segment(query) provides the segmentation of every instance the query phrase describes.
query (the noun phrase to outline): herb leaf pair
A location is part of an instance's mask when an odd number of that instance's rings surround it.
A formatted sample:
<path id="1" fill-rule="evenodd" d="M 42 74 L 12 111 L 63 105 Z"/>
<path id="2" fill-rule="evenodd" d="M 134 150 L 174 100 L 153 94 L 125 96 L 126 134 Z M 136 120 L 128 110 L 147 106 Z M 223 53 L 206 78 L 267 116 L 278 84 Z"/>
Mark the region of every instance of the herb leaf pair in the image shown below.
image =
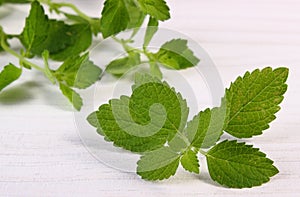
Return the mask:
<path id="1" fill-rule="evenodd" d="M 100 79 L 100 77 L 102 70 L 98 67 L 91 61 L 89 59 L 89 54 L 87 53 L 81 56 L 76 56 L 68 58 L 57 70 L 51 70 L 52 74 L 58 82 L 62 92 L 69 100 L 78 111 L 81 109 L 83 102 L 79 94 L 75 92 L 73 88 L 82 89 L 88 88 L 93 84 Z"/>
<path id="2" fill-rule="evenodd" d="M 140 159 L 137 164 L 137 174 L 147 180 L 159 180 L 166 179 L 175 174 L 180 163 L 189 172 L 200 174 L 200 165 L 197 156 L 199 152 L 205 155 L 210 175 L 213 180 L 224 186 L 235 188 L 241 188 L 258 186 L 269 181 L 271 177 L 278 173 L 278 169 L 273 165 L 273 161 L 267 158 L 265 154 L 252 146 L 236 140 L 225 139 L 219 143 L 220 137 L 224 131 L 238 138 L 249 138 L 260 133 L 269 127 L 269 123 L 275 119 L 275 114 L 279 109 L 279 105 L 287 88 L 286 81 L 288 74 L 288 68 L 281 68 L 273 69 L 268 67 L 261 70 L 256 70 L 251 73 L 247 72 L 244 76 L 239 78 L 226 89 L 224 98 L 222 99 L 221 106 L 199 112 L 192 120 L 187 121 L 188 109 L 186 102 L 179 93 L 178 93 L 165 82 L 161 82 L 158 78 L 145 74 L 136 74 L 135 83 L 132 87 L 132 95 L 110 100 L 108 104 L 101 105 L 98 110 L 89 115 L 87 119 L 107 141 L 112 142 L 117 146 L 141 155 Z"/>
<path id="3" fill-rule="evenodd" d="M 144 46 L 144 50 L 142 51 L 132 48 L 128 46 L 126 47 L 131 48 L 127 52 L 127 56 L 111 61 L 106 67 L 106 72 L 119 77 L 123 75 L 131 69 L 142 64 L 142 62 L 147 62 L 150 67 L 150 73 L 155 76 L 161 79 L 162 77 L 162 73 L 159 67 L 160 65 L 166 68 L 176 70 L 180 70 L 185 69 L 196 66 L 200 60 L 195 56 L 193 51 L 189 48 L 187 40 L 181 39 L 173 39 L 165 43 L 161 46 L 157 52 L 152 52 L 146 48 L 153 37 L 155 32 L 157 29 L 154 27 L 148 27 L 145 37 Z M 142 56 L 146 56 L 147 60 L 143 61 Z M 126 41 L 120 40 L 124 44 L 126 44 Z"/>

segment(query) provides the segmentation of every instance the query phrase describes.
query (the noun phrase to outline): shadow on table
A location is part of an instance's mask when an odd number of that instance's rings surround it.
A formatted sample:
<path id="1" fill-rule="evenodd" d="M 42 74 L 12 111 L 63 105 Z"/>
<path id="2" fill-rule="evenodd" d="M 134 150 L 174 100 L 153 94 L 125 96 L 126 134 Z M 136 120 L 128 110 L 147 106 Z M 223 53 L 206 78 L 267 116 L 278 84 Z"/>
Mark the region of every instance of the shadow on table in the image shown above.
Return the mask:
<path id="1" fill-rule="evenodd" d="M 11 105 L 21 104 L 28 101 L 29 100 L 33 99 L 34 95 L 30 92 L 31 89 L 39 86 L 39 84 L 35 82 L 26 82 L 21 84 L 20 84 L 10 88 L 4 89 L 0 94 L 0 104 Z"/>

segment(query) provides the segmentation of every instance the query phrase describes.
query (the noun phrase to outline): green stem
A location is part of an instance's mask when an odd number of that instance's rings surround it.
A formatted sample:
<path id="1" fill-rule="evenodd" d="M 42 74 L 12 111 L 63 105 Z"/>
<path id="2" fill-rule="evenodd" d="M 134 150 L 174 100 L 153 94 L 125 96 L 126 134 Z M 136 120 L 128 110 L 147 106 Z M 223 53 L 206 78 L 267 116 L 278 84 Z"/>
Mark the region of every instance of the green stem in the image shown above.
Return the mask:
<path id="1" fill-rule="evenodd" d="M 32 67 L 40 71 L 44 72 L 44 69 L 37 65 L 31 62 L 30 62 L 27 60 L 21 55 L 13 50 L 8 46 L 7 46 L 3 37 L 2 36 L 1 42 L 1 46 L 5 51 L 18 58 L 20 62 L 23 62 Z"/>
<path id="2" fill-rule="evenodd" d="M 91 18 L 79 10 L 75 5 L 68 3 L 57 3 L 58 6 L 63 7 L 68 7 L 70 8 L 77 14 L 82 18 L 83 18 L 88 21 L 91 22 Z"/>
<path id="3" fill-rule="evenodd" d="M 65 13 L 59 10 L 58 9 L 58 8 L 67 7 L 73 10 L 76 14 L 90 23 L 92 23 L 92 19 L 84 13 L 77 8 L 74 4 L 62 2 L 60 3 L 55 3 L 50 0 L 38 0 L 39 2 L 47 5 L 52 9 L 59 12 L 59 13 L 63 13 L 63 14 Z"/>
<path id="4" fill-rule="evenodd" d="M 125 51 L 128 53 L 131 51 L 136 50 L 127 44 L 129 41 L 122 39 L 120 39 L 114 36 L 112 36 L 113 40 L 114 40 L 120 44 L 121 44 Z"/>
<path id="5" fill-rule="evenodd" d="M 111 37 L 117 42 L 121 44 L 124 50 L 128 53 L 135 51 L 136 52 L 141 53 L 146 55 L 143 50 L 141 50 L 134 48 L 127 44 L 129 43 L 133 40 L 129 39 L 129 40 L 120 39 L 114 36 Z"/>
<path id="6" fill-rule="evenodd" d="M 44 62 L 45 67 L 44 72 L 47 78 L 54 84 L 56 83 L 56 80 L 52 73 L 50 68 L 49 65 L 48 61 L 49 55 L 49 51 L 45 50 L 42 55 Z"/>
<path id="7" fill-rule="evenodd" d="M 0 44 L 3 50 L 19 59 L 20 65 L 22 69 L 23 65 L 24 64 L 25 64 L 40 71 L 44 73 L 47 78 L 54 84 L 55 83 L 55 79 L 52 74 L 48 64 L 48 60 L 49 52 L 47 51 L 45 51 L 44 60 L 45 64 L 45 68 L 43 68 L 29 61 L 23 56 L 10 48 L 6 43 L 6 40 L 7 36 L 3 31 L 2 27 L 0 25 Z"/>
<path id="8" fill-rule="evenodd" d="M 206 156 L 207 154 L 208 153 L 202 150 L 200 148 L 199 151 L 201 154 Z"/>
<path id="9" fill-rule="evenodd" d="M 155 58 L 153 58 L 153 54 L 146 49 L 148 48 L 143 47 L 143 54 L 145 54 L 150 61 L 154 61 Z"/>

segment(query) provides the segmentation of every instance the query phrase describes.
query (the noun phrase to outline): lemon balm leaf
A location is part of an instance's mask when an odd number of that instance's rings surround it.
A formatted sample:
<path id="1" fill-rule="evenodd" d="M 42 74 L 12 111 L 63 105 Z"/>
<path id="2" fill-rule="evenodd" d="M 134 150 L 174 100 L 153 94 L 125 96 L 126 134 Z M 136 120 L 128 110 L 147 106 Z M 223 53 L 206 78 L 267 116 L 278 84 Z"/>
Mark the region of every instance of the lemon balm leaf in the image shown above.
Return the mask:
<path id="1" fill-rule="evenodd" d="M 260 185 L 269 181 L 271 177 L 275 175 L 279 172 L 277 168 L 273 165 L 273 161 L 267 158 L 265 154 L 261 152 L 257 148 L 253 148 L 252 145 L 247 145 L 244 143 L 239 143 L 236 141 L 229 141 L 225 140 L 212 148 L 206 155 L 209 172 L 212 179 L 222 185 L 232 188 L 249 188 Z"/>
<path id="2" fill-rule="evenodd" d="M 81 107 L 82 107 L 83 103 L 82 99 L 78 93 L 73 90 L 73 89 L 62 83 L 58 84 L 60 85 L 60 90 L 62 91 L 63 95 L 65 95 L 72 104 L 75 109 L 79 111 L 80 111 Z"/>
<path id="3" fill-rule="evenodd" d="M 172 40 L 167 42 L 161 46 L 160 50 L 156 53 L 155 52 L 154 56 L 158 62 L 165 66 L 165 67 L 178 70 L 196 66 L 199 62 L 200 60 L 194 55 L 192 50 L 190 49 L 189 48 L 187 44 L 187 40 L 179 39 L 174 39 Z"/>
<path id="4" fill-rule="evenodd" d="M 14 65 L 10 63 L 11 64 L 6 65 L 0 73 L 0 91 L 4 89 L 7 86 L 19 78 L 22 72 L 22 70 Z"/>
<path id="5" fill-rule="evenodd" d="M 146 80 L 142 82 L 136 79 L 138 85 L 133 87 L 133 91 L 131 96 L 122 96 L 118 99 L 111 99 L 108 104 L 101 105 L 96 112 L 98 120 L 97 126 L 99 129 L 105 136 L 108 141 L 112 141 L 115 145 L 134 152 L 143 152 L 153 150 L 163 146 L 167 141 L 172 140 L 177 132 L 182 132 L 183 128 L 186 123 L 187 111 L 186 101 L 173 89 L 168 86 L 168 84 L 156 80 L 149 76 Z M 143 78 L 149 75 L 137 75 L 137 78 Z M 94 121 L 92 121 L 95 126 Z"/>
<path id="6" fill-rule="evenodd" d="M 206 156 L 209 172 L 213 180 L 225 186 L 232 188 L 249 188 L 261 185 L 269 181 L 269 179 L 278 173 L 278 169 L 273 165 L 273 161 L 267 158 L 266 155 L 253 146 L 238 142 L 225 140 L 220 143 L 218 143 L 223 132 L 231 123 L 231 117 L 230 113 L 233 108 L 232 103 L 237 105 L 238 98 L 240 103 L 247 102 L 250 97 L 241 97 L 235 98 L 234 93 L 238 92 L 240 87 L 243 92 L 247 85 L 240 82 L 234 82 L 227 91 L 221 102 L 221 106 L 199 112 L 191 121 L 187 122 L 189 110 L 185 99 L 165 82 L 162 82 L 159 78 L 146 74 L 136 73 L 131 96 L 121 96 L 120 99 L 111 99 L 108 104 L 101 105 L 99 110 L 90 114 L 88 120 L 91 125 L 97 128 L 97 132 L 104 136 L 105 140 L 113 142 L 115 146 L 121 147 L 141 155 L 140 159 L 137 164 L 137 174 L 146 180 L 161 180 L 166 179 L 174 175 L 180 162 L 185 170 L 196 174 L 200 174 L 199 161 L 197 155 L 199 152 Z M 270 93 L 267 95 L 272 95 L 279 85 L 279 94 L 286 91 L 285 81 L 287 76 L 284 68 L 274 69 L 266 68 L 261 71 L 257 70 L 251 74 L 247 72 L 244 77 L 251 84 L 252 80 L 256 81 L 251 87 L 261 87 L 264 83 L 268 84 L 267 80 L 271 80 L 273 89 L 269 89 Z M 259 72 L 263 72 L 267 77 L 262 81 Z M 274 76 L 269 73 L 275 72 Z M 266 89 L 270 88 L 267 84 Z M 205 149 L 209 149 L 206 153 Z"/>
<path id="7" fill-rule="evenodd" d="M 147 25 L 146 33 L 145 34 L 143 47 L 148 47 L 148 46 L 152 39 L 154 35 L 158 30 L 158 26 L 159 24 L 158 20 L 155 18 L 151 17 L 150 16 L 149 21 Z"/>
<path id="8" fill-rule="evenodd" d="M 100 21 L 101 27 L 101 31 L 104 38 L 106 38 L 110 36 L 118 33 L 124 30 L 128 27 L 130 20 L 130 18 L 126 4 L 124 0 L 106 0 L 104 4 L 104 7 L 101 14 L 102 14 Z"/>
<path id="9" fill-rule="evenodd" d="M 65 82 L 69 87 L 73 87 L 81 89 L 83 89 L 87 88 L 93 84 L 99 79 L 102 72 L 102 70 L 98 67 L 90 60 L 89 59 L 89 54 L 87 53 L 81 56 L 74 56 L 67 59 L 57 70 L 53 71 L 54 75 L 57 79 L 57 80 L 61 82 Z"/>
<path id="10" fill-rule="evenodd" d="M 79 55 L 80 54 L 88 49 L 92 42 L 92 33 L 90 24 L 86 24 L 82 23 L 84 24 L 80 24 L 68 25 L 64 24 L 64 31 L 59 33 L 55 32 L 50 36 L 49 37 L 49 45 L 50 49 L 52 48 L 55 43 L 57 46 L 62 46 L 60 51 L 54 51 L 50 53 L 50 57 L 55 60 L 61 61 L 65 60 L 71 56 Z M 67 44 L 63 45 L 60 40 L 57 44 L 56 44 L 55 40 L 58 39 L 64 39 L 69 40 Z M 49 27 L 52 29 L 55 24 Z M 64 37 L 62 38 L 58 38 L 62 36 Z"/>
<path id="11" fill-rule="evenodd" d="M 155 18 L 158 20 L 162 21 L 166 20 L 170 18 L 170 14 L 168 5 L 167 4 L 164 0 L 138 0 L 138 2 L 141 8 L 145 14 L 149 14 L 150 16 Z"/>
<path id="12" fill-rule="evenodd" d="M 200 173 L 199 166 L 199 161 L 197 157 L 197 151 L 194 151 L 189 149 L 189 150 L 186 151 L 181 158 L 180 162 L 184 169 L 188 171 L 193 173 L 198 174 Z"/>
<path id="13" fill-rule="evenodd" d="M 197 148 L 209 148 L 215 144 L 220 138 L 220 137 L 223 133 L 223 127 L 225 123 L 226 117 L 226 111 L 225 104 L 223 101 L 221 107 L 216 107 L 212 109 L 207 109 L 201 112 L 195 116 L 192 120 L 188 122 L 186 127 L 185 134 L 189 140 L 192 146 L 196 147 Z"/>
<path id="14" fill-rule="evenodd" d="M 26 48 L 29 52 L 33 52 L 34 53 L 38 51 L 39 55 L 40 53 L 45 50 L 38 50 L 39 46 L 43 44 L 43 42 L 47 39 L 49 26 L 49 20 L 47 16 L 45 15 L 43 7 L 37 1 L 33 1 L 31 5 L 31 9 L 29 15 L 26 19 L 26 23 L 22 33 L 20 39 L 22 43 Z"/>
<path id="15" fill-rule="evenodd" d="M 138 28 L 142 25 L 146 16 L 139 7 L 135 0 L 125 0 L 127 11 L 128 9 L 129 18 L 129 22 L 127 26 L 127 29 Z"/>
<path id="16" fill-rule="evenodd" d="M 142 155 L 140 159 L 137 164 L 137 174 L 141 176 L 143 179 L 148 180 L 161 180 L 166 179 L 172 176 L 176 173 L 179 163 L 180 159 L 180 155 L 168 147 L 163 147 L 156 150 L 149 152 L 145 153 L 145 155 Z"/>
<path id="17" fill-rule="evenodd" d="M 132 52 L 126 57 L 121 58 L 114 60 L 107 65 L 105 70 L 106 72 L 119 77 L 126 73 L 127 72 L 134 67 L 140 64 L 141 62 L 140 54 L 138 53 Z"/>
<path id="18" fill-rule="evenodd" d="M 251 73 L 247 72 L 243 77 L 239 77 L 231 84 L 229 89 L 226 90 L 226 101 L 228 113 L 228 121 L 224 130 L 228 133 L 239 138 L 248 138 L 253 136 L 262 134 L 263 130 L 269 128 L 269 123 L 275 119 L 275 113 L 280 110 L 279 104 L 281 103 L 284 97 L 283 96 L 287 89 L 286 81 L 288 76 L 288 68 L 281 68 L 273 69 L 268 67 L 261 70 L 257 69 Z"/>

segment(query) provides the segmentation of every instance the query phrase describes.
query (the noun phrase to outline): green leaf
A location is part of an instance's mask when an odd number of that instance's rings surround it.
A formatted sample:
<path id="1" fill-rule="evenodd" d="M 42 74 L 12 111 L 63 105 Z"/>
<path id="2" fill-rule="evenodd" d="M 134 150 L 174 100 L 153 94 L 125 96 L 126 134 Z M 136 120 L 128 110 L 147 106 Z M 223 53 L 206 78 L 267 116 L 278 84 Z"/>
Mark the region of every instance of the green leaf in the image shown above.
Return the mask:
<path id="1" fill-rule="evenodd" d="M 28 0 L 0 0 L 0 5 L 4 4 L 5 3 L 19 4 L 30 3 L 30 1 Z"/>
<path id="2" fill-rule="evenodd" d="M 81 108 L 83 104 L 82 99 L 79 94 L 69 87 L 67 85 L 60 83 L 60 88 L 63 94 L 64 95 L 65 95 L 72 104 L 75 109 L 79 111 L 80 111 Z"/>
<path id="3" fill-rule="evenodd" d="M 145 14 L 148 14 L 153 17 L 157 19 L 162 21 L 166 20 L 170 18 L 169 8 L 164 0 L 138 0 L 138 2 L 141 8 Z"/>
<path id="4" fill-rule="evenodd" d="M 161 83 L 161 80 L 158 78 L 152 75 L 140 73 L 141 72 L 137 72 L 136 74 L 135 72 L 134 80 L 134 84 L 132 85 L 132 89 L 133 91 L 138 87 L 144 84 L 153 82 L 154 83 Z"/>
<path id="5" fill-rule="evenodd" d="M 88 49 L 92 42 L 92 34 L 90 25 L 86 24 L 77 24 L 73 25 L 64 25 L 65 27 L 65 31 L 61 32 L 54 32 L 53 36 L 50 34 L 48 39 L 52 41 L 49 41 L 49 47 L 51 50 L 54 44 L 57 46 L 62 45 L 61 41 L 56 44 L 53 42 L 55 39 L 61 39 L 65 38 L 66 40 L 70 40 L 70 42 L 64 45 L 63 46 L 62 50 L 58 51 L 50 51 L 50 57 L 55 60 L 61 61 L 65 60 L 71 56 L 78 55 L 82 52 L 86 51 Z M 62 38 L 59 38 L 59 36 L 62 36 Z M 55 28 L 51 27 L 49 27 L 53 29 Z M 55 46 L 54 49 L 56 48 Z"/>
<path id="6" fill-rule="evenodd" d="M 132 86 L 132 90 L 134 91 L 139 87 L 146 84 L 151 83 L 158 84 L 156 83 L 161 83 L 168 88 L 170 86 L 165 82 L 161 82 L 161 80 L 157 77 L 152 75 L 141 73 L 136 73 L 135 76 L 134 85 Z M 185 128 L 188 117 L 189 111 L 189 109 L 187 105 L 187 101 L 184 99 L 180 93 L 177 93 L 177 97 L 176 100 L 178 100 L 180 105 L 180 118 L 181 116 L 180 124 L 178 130 L 178 135 L 177 137 L 182 137 L 182 134 L 180 133 L 184 132 L 184 128 Z M 171 141 L 179 141 L 175 139 L 176 137 L 175 135 L 174 137 L 170 142 L 169 140 L 169 144 Z M 174 94 L 175 90 L 174 87 L 173 89 L 172 87 L 171 89 Z M 187 148 L 185 147 L 187 146 L 183 147 L 181 148 Z M 172 144 L 175 146 L 177 145 Z M 185 142 L 184 142 L 185 144 L 187 143 Z"/>
<path id="7" fill-rule="evenodd" d="M 236 81 L 231 84 L 230 88 L 226 90 L 226 99 L 228 114 L 228 123 L 224 130 L 235 137 L 242 138 L 248 138 L 253 136 L 262 134 L 262 131 L 269 128 L 269 123 L 275 119 L 275 113 L 280 110 L 279 104 L 283 101 L 283 95 L 287 89 L 286 81 L 288 76 L 288 68 L 278 68 L 273 70 L 269 67 L 262 70 L 257 69 L 251 73 L 248 72 L 242 77 L 237 78 Z"/>
<path id="8" fill-rule="evenodd" d="M 129 109 L 128 110 L 129 97 L 123 96 L 118 100 L 110 100 L 110 104 L 101 105 L 96 113 L 98 121 L 97 127 L 97 132 L 101 135 L 105 135 L 105 140 L 114 142 L 115 146 L 123 147 L 124 149 L 133 151 L 134 152 L 142 152 L 156 149 L 162 146 L 166 142 L 167 134 L 162 132 L 158 133 L 157 132 L 155 136 L 141 137 L 131 134 L 137 131 L 128 132 L 124 129 L 122 129 L 116 120 L 115 114 L 113 113 L 112 106 L 112 102 L 116 106 L 120 106 L 120 113 L 126 113 Z"/>
<path id="9" fill-rule="evenodd" d="M 144 43 L 143 46 L 144 48 L 148 46 L 152 39 L 155 33 L 157 32 L 159 23 L 158 20 L 152 17 L 150 17 L 149 20 L 146 31 L 144 39 Z"/>
<path id="10" fill-rule="evenodd" d="M 199 166 L 199 161 L 197 157 L 197 151 L 189 150 L 187 150 L 181 158 L 180 162 L 184 169 L 190 172 L 198 174 L 200 173 Z"/>
<path id="11" fill-rule="evenodd" d="M 4 89 L 7 86 L 19 78 L 22 72 L 23 71 L 19 68 L 10 63 L 11 64 L 6 65 L 2 71 L 1 70 L 0 77 L 0 91 Z"/>
<path id="12" fill-rule="evenodd" d="M 26 18 L 26 23 L 22 33 L 21 34 L 20 39 L 22 43 L 27 49 L 29 51 L 36 52 L 47 38 L 48 31 L 49 27 L 49 21 L 48 17 L 44 14 L 44 10 L 42 6 L 37 1 L 33 1 L 31 5 L 30 15 Z M 43 50 L 39 50 L 39 54 L 41 54 Z"/>
<path id="13" fill-rule="evenodd" d="M 100 68 L 96 66 L 93 62 L 89 60 L 89 54 L 87 53 L 81 56 L 75 56 L 68 58 L 55 72 L 54 70 L 54 74 L 58 81 L 62 82 L 63 80 L 68 86 L 77 88 L 84 89 L 90 86 L 100 79 L 100 76 L 102 72 Z"/>
<path id="14" fill-rule="evenodd" d="M 187 40 L 179 39 L 174 39 L 168 42 L 167 42 L 161 46 L 160 50 L 155 54 L 154 55 L 156 58 L 158 62 L 162 63 L 165 67 L 178 70 L 183 69 L 184 69 L 195 66 L 198 64 L 199 60 L 198 58 L 194 56 L 193 52 L 188 48 L 187 44 Z"/>
<path id="15" fill-rule="evenodd" d="M 269 181 L 270 178 L 278 173 L 278 169 L 272 165 L 273 161 L 267 158 L 265 154 L 259 151 L 259 149 L 254 148 L 250 145 L 245 145 L 245 143 L 239 143 L 236 141 L 227 141 L 227 140 L 220 143 L 211 149 L 206 155 L 209 172 L 213 180 L 217 182 L 222 185 L 232 188 L 250 188 L 254 186 L 258 186 Z"/>
<path id="16" fill-rule="evenodd" d="M 101 131 L 101 127 L 99 123 L 98 118 L 97 112 L 95 112 L 91 113 L 87 118 L 87 122 L 88 120 L 89 124 L 96 128 L 97 128 L 98 135 L 99 134 L 103 136 L 104 136 L 104 134 L 102 130 Z"/>
<path id="17" fill-rule="evenodd" d="M 143 23 L 146 15 L 143 13 L 135 1 L 136 0 L 125 0 L 127 11 L 128 9 L 129 18 L 129 22 L 127 26 L 127 29 L 129 29 L 141 27 L 141 26 Z"/>
<path id="18" fill-rule="evenodd" d="M 109 141 L 113 141 L 115 145 L 134 152 L 141 152 L 153 150 L 163 146 L 167 140 L 171 140 L 177 132 L 182 132 L 181 130 L 186 123 L 186 115 L 188 111 L 185 100 L 165 83 L 151 81 L 153 82 L 140 83 L 139 86 L 134 86 L 131 97 L 123 96 L 119 99 L 113 99 L 109 101 L 109 104 L 102 105 L 96 113 L 101 130 Z"/>
<path id="19" fill-rule="evenodd" d="M 142 156 L 138 162 L 137 173 L 139 175 L 144 179 L 147 180 L 161 180 L 166 179 L 175 174 L 179 164 L 180 156 L 179 154 L 173 151 L 168 147 L 162 147 L 162 148 L 149 152 Z"/>
<path id="20" fill-rule="evenodd" d="M 90 18 L 90 20 L 89 21 L 82 17 L 81 16 L 67 13 L 63 13 L 67 19 L 71 20 L 72 21 L 77 23 L 78 24 L 84 24 L 90 26 L 90 28 L 95 36 L 97 36 L 98 33 L 101 32 L 100 22 L 100 18 Z"/>
<path id="21" fill-rule="evenodd" d="M 42 55 L 42 51 L 48 50 L 52 59 L 59 60 L 63 60 L 67 58 L 71 55 L 75 55 L 80 53 L 88 48 L 91 44 L 92 35 L 90 27 L 88 24 L 82 24 L 68 25 L 61 21 L 53 20 L 48 19 L 48 15 L 45 15 L 43 7 L 37 1 L 33 1 L 31 5 L 30 15 L 26 19 L 26 24 L 20 36 L 20 40 L 27 50 L 27 58 L 33 55 Z"/>
<path id="22" fill-rule="evenodd" d="M 226 112 L 225 105 L 220 106 L 222 107 L 216 107 L 212 109 L 206 109 L 206 110 L 202 112 L 202 111 L 197 115 L 190 121 L 187 124 L 186 131 L 186 135 L 190 142 L 192 146 L 193 146 L 197 148 L 208 148 L 214 145 L 219 139 L 223 132 L 223 127 L 225 120 L 226 116 Z"/>
<path id="23" fill-rule="evenodd" d="M 127 72 L 134 67 L 140 64 L 141 63 L 140 54 L 138 53 L 136 53 L 132 52 L 134 53 L 129 53 L 129 56 L 122 58 L 114 60 L 108 64 L 105 71 L 116 76 L 121 76 Z"/>
<path id="24" fill-rule="evenodd" d="M 104 4 L 104 7 L 102 12 L 102 16 L 100 21 L 101 27 L 101 31 L 104 38 L 106 38 L 110 36 L 118 33 L 126 29 L 128 26 L 130 19 L 130 17 L 125 3 L 124 0 L 106 0 Z"/>

